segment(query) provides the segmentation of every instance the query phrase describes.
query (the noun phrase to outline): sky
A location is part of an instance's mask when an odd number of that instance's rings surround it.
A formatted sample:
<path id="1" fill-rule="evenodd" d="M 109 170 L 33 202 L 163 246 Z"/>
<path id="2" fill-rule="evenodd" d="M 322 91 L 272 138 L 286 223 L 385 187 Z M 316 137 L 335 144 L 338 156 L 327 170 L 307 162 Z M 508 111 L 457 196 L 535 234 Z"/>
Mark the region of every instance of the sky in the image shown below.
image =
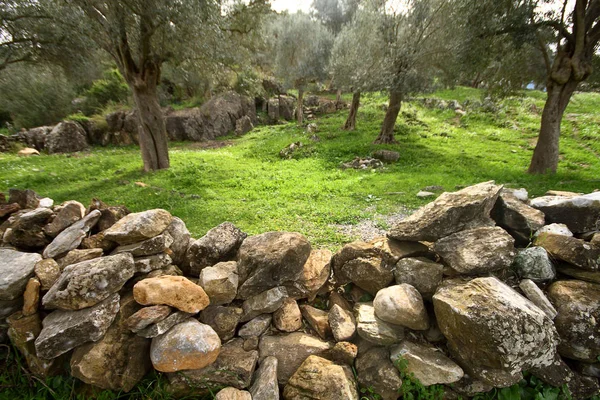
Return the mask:
<path id="1" fill-rule="evenodd" d="M 306 13 L 309 11 L 312 0 L 272 0 L 271 5 L 272 9 L 279 12 L 287 9 L 290 13 L 294 13 L 300 10 Z"/>

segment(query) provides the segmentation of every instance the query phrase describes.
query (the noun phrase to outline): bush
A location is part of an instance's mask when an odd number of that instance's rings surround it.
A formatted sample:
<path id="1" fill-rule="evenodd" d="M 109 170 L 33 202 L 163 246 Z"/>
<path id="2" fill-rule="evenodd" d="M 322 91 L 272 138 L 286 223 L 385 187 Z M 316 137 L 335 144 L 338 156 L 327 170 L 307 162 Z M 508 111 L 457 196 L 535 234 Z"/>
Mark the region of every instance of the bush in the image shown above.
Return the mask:
<path id="1" fill-rule="evenodd" d="M 124 79 L 118 70 L 114 68 L 104 72 L 104 78 L 93 82 L 91 86 L 84 94 L 85 99 L 81 105 L 81 112 L 86 115 L 91 115 L 99 111 L 110 103 L 122 103 L 126 102 L 129 94 L 129 88 Z"/>

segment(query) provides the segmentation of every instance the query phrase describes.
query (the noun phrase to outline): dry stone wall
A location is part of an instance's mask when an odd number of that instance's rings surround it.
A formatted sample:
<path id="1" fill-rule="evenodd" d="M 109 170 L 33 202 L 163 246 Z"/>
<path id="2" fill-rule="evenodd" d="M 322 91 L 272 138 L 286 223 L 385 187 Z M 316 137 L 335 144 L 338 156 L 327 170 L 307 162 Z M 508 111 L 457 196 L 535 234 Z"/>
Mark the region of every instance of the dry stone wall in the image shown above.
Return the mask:
<path id="1" fill-rule="evenodd" d="M 313 247 L 301 233 L 271 232 L 250 236 L 227 221 L 200 238 L 192 240 L 184 222 L 161 208 L 132 214 L 123 206 L 109 206 L 94 198 L 89 207 L 73 201 L 54 206 L 31 190 L 14 190 L 0 197 L 0 341 L 10 341 L 23 355 L 31 372 L 41 378 L 63 373 L 67 361 L 72 375 L 91 386 L 107 389 L 129 391 L 152 369 L 165 374 L 173 394 L 218 392 L 217 399 L 359 399 L 360 386 L 380 395 L 381 399 L 397 399 L 402 382 L 401 365 L 425 386 L 440 385 L 447 398 L 467 397 L 520 382 L 526 370 L 553 387 L 567 385 L 574 398 L 588 398 L 599 393 L 600 319 L 600 193 L 584 195 L 561 192 L 530 200 L 524 190 L 509 190 L 489 181 L 452 193 L 446 193 L 391 228 L 387 236 L 372 241 L 347 243 L 336 253 Z"/>

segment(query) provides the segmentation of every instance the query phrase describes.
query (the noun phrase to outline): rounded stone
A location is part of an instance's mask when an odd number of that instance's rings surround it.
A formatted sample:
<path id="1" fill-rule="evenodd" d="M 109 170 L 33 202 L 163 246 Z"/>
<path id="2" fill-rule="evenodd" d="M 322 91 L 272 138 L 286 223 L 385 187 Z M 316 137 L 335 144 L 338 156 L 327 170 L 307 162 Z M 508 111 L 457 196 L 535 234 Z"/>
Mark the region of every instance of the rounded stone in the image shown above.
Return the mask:
<path id="1" fill-rule="evenodd" d="M 135 284 L 133 292 L 136 301 L 143 305 L 168 305 L 189 313 L 196 313 L 202 310 L 208 306 L 210 301 L 206 293 L 201 287 L 184 277 L 167 275 L 158 277 L 145 279 Z"/>
<path id="2" fill-rule="evenodd" d="M 376 316 L 386 322 L 406 327 L 410 329 L 419 330 L 427 330 L 429 327 L 429 319 L 421 296 L 417 289 L 408 284 L 400 284 L 383 289 L 378 292 L 373 302 Z"/>

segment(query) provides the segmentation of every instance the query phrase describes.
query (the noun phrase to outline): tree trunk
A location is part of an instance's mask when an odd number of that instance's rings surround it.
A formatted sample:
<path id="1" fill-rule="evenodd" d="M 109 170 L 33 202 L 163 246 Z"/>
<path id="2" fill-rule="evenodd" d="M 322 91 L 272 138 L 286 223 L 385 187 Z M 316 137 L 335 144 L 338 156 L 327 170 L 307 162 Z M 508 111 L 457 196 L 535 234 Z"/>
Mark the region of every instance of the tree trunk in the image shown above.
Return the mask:
<path id="1" fill-rule="evenodd" d="M 390 97 L 389 104 L 382 126 L 380 133 L 378 137 L 374 142 L 374 144 L 386 144 L 397 143 L 394 137 L 394 129 L 396 120 L 401 108 L 402 96 L 401 92 L 395 91 L 390 91 Z"/>
<path id="2" fill-rule="evenodd" d="M 527 173 L 534 174 L 556 173 L 559 159 L 559 142 L 562 118 L 565 110 L 578 84 L 576 80 L 570 80 L 562 85 L 550 81 L 548 85 L 547 98 L 542 115 L 540 131 L 537 144 Z"/>
<path id="3" fill-rule="evenodd" d="M 140 85 L 139 81 L 136 85 L 132 85 L 133 95 L 138 114 L 140 126 L 140 136 L 139 140 L 145 172 L 169 168 L 170 164 L 168 150 L 168 142 L 165 121 L 160 107 L 156 90 L 156 84 L 153 82 L 145 82 Z"/>
<path id="4" fill-rule="evenodd" d="M 342 89 L 337 89 L 336 96 L 336 105 L 340 104 L 341 102 L 342 93 Z"/>
<path id="5" fill-rule="evenodd" d="M 304 92 L 303 88 L 299 88 L 298 92 L 297 107 L 297 119 L 298 125 L 302 125 L 303 123 L 303 98 Z"/>
<path id="6" fill-rule="evenodd" d="M 353 95 L 352 101 L 347 119 L 342 129 L 347 130 L 354 130 L 356 125 L 356 118 L 358 110 L 360 103 L 360 99 L 361 95 L 360 91 L 355 91 Z"/>

